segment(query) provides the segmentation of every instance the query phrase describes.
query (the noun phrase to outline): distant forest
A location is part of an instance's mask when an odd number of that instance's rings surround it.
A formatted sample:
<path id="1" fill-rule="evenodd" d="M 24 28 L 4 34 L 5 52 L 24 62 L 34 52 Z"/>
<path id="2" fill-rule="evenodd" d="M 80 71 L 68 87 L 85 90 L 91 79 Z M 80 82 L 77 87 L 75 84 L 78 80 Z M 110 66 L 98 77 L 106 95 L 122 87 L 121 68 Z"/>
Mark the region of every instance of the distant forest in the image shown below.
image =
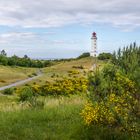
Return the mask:
<path id="1" fill-rule="evenodd" d="M 22 56 L 22 58 L 15 55 L 11 57 L 8 57 L 6 52 L 4 51 L 6 50 L 2 50 L 1 52 L 0 50 L 0 65 L 9 66 L 15 66 L 28 67 L 41 68 L 46 67 L 54 64 L 53 63 L 51 60 L 34 60 L 30 58 L 26 55 L 25 54 L 23 58 Z"/>
<path id="2" fill-rule="evenodd" d="M 59 59 L 45 60 L 41 59 L 43 60 L 37 59 L 32 59 L 26 55 L 23 56 L 25 57 L 19 57 L 16 55 L 14 55 L 10 57 L 8 57 L 6 52 L 7 51 L 4 50 L 0 51 L 0 65 L 9 66 L 17 66 L 26 67 L 41 68 L 51 66 L 59 62 L 60 62 L 64 61 L 62 62 L 69 61 L 79 59 L 79 57 L 75 58 Z"/>

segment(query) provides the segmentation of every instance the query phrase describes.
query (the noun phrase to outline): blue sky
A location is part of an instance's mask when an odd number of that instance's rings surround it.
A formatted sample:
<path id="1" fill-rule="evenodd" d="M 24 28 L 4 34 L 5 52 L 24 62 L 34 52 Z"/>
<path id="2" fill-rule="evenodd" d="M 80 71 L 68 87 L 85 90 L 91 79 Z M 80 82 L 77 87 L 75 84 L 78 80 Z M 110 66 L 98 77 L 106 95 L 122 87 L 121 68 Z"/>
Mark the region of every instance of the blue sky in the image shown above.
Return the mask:
<path id="1" fill-rule="evenodd" d="M 98 53 L 103 52 L 112 52 L 112 51 L 129 44 L 135 41 L 140 45 L 140 1 L 138 0 L 87 0 L 89 1 L 83 0 L 38 0 L 40 1 L 32 0 L 0 0 L 0 50 L 5 49 L 9 56 L 10 56 L 15 54 L 22 57 L 25 54 L 33 58 L 64 58 L 75 57 L 79 55 L 84 52 L 89 52 L 91 48 L 91 42 L 90 38 L 93 31 L 97 32 L 98 42 Z"/>

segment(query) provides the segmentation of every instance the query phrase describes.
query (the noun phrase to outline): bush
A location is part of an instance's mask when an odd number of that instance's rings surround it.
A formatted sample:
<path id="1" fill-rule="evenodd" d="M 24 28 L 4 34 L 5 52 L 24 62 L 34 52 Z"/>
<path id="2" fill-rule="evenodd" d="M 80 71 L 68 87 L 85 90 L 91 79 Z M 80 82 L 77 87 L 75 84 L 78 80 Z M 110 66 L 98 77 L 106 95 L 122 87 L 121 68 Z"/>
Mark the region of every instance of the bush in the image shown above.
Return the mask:
<path id="1" fill-rule="evenodd" d="M 84 57 L 89 57 L 90 55 L 90 53 L 88 52 L 86 52 L 82 54 L 78 57 L 77 58 L 77 59 L 86 58 Z"/>
<path id="2" fill-rule="evenodd" d="M 110 53 L 100 53 L 98 57 L 99 60 L 104 60 L 111 59 L 112 58 L 112 54 Z"/>
<path id="3" fill-rule="evenodd" d="M 37 108 L 41 109 L 44 108 L 45 102 L 44 100 L 40 100 L 38 97 L 38 94 L 37 93 L 39 92 L 36 87 L 38 85 L 35 85 L 31 87 L 27 86 L 29 87 L 25 87 L 21 88 L 18 92 L 19 96 L 19 101 L 24 102 L 26 103 L 24 104 L 29 106 L 28 107 L 35 109 L 39 109 Z"/>
<path id="4" fill-rule="evenodd" d="M 19 90 L 19 101 L 23 101 L 22 102 L 31 100 L 35 95 L 31 87 L 28 87 L 26 86 L 22 88 Z"/>
<path id="5" fill-rule="evenodd" d="M 32 75 L 28 75 L 29 78 L 32 78 L 34 76 Z"/>
<path id="6" fill-rule="evenodd" d="M 50 95 L 56 96 L 63 95 L 68 95 L 68 96 L 72 94 L 81 94 L 86 92 L 87 90 L 87 80 L 83 77 L 79 77 L 81 78 L 74 77 L 76 78 L 64 78 L 60 80 L 57 80 L 52 83 L 51 83 L 47 81 L 46 82 L 45 84 L 40 86 L 41 85 L 37 85 L 37 84 L 32 86 L 31 89 L 32 87 L 32 92 L 36 94 L 37 95 L 43 95 L 41 96 Z"/>
<path id="7" fill-rule="evenodd" d="M 33 76 L 37 76 L 37 73 L 32 73 Z"/>
<path id="8" fill-rule="evenodd" d="M 12 95 L 14 91 L 14 88 L 7 88 L 9 89 L 5 89 L 2 93 L 6 95 Z"/>
<path id="9" fill-rule="evenodd" d="M 102 72 L 95 73 L 94 75 L 90 75 L 89 80 L 89 89 L 90 93 L 89 95 L 90 99 L 88 103 L 87 103 L 82 111 L 82 115 L 84 119 L 86 124 L 91 125 L 95 125 L 109 127 L 120 130 L 121 131 L 125 131 L 134 133 L 138 133 L 140 131 L 139 126 L 139 122 L 138 124 L 139 119 L 137 115 L 139 111 L 137 107 L 138 105 L 138 101 L 135 95 L 138 92 L 135 87 L 135 83 L 128 78 L 124 75 L 118 70 L 117 71 L 116 67 L 110 65 L 102 70 Z"/>

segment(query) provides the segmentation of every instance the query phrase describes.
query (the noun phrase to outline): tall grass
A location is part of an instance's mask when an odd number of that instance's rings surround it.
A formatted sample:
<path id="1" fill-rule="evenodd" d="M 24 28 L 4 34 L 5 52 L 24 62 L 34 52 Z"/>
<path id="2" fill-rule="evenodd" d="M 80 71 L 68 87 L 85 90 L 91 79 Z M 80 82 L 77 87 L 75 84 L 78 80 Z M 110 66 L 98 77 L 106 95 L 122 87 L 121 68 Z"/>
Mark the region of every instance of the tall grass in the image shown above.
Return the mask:
<path id="1" fill-rule="evenodd" d="M 60 139 L 63 140 L 72 139 L 76 137 L 76 134 L 73 133 L 77 130 L 76 129 L 81 127 L 81 119 L 79 113 L 81 109 L 82 105 L 73 105 L 67 104 L 69 105 L 61 104 L 56 104 L 56 106 L 53 106 L 49 104 L 50 105 L 46 105 L 45 109 L 39 110 L 27 109 L 29 110 L 24 110 L 9 112 L 1 112 L 0 115 L 0 139 L 5 140 L 5 139 L 12 140 L 10 139 L 19 140 L 29 140 L 27 139 L 34 140 L 42 140 L 49 139 L 56 140 Z"/>
<path id="2" fill-rule="evenodd" d="M 83 107 L 84 102 L 85 104 L 85 100 L 83 97 L 77 96 L 74 96 L 70 97 L 60 97 L 62 98 L 47 97 L 45 100 L 45 107 L 42 109 L 22 109 L 7 111 L 1 111 L 0 114 L 0 140 L 60 140 L 113 140 L 130 140 L 133 138 L 126 134 L 121 134 L 117 132 L 113 132 L 107 128 L 97 127 L 96 126 L 90 127 L 85 126 L 83 120 L 80 115 L 81 110 Z M 14 99 L 6 99 L 4 96 L 2 101 L 7 100 L 8 103 L 11 100 L 13 103 Z M 132 139 L 138 139 L 139 137 L 137 137 Z"/>

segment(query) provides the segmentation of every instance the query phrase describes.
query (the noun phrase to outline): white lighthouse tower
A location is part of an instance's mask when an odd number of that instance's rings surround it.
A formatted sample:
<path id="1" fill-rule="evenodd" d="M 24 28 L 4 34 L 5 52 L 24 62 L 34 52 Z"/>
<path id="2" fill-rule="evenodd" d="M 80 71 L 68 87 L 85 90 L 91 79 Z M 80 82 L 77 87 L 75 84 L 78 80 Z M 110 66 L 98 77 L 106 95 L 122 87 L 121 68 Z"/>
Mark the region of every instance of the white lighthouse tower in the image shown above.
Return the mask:
<path id="1" fill-rule="evenodd" d="M 90 56 L 95 57 L 97 56 L 97 37 L 95 32 L 92 33 L 91 42 L 91 49 Z"/>

